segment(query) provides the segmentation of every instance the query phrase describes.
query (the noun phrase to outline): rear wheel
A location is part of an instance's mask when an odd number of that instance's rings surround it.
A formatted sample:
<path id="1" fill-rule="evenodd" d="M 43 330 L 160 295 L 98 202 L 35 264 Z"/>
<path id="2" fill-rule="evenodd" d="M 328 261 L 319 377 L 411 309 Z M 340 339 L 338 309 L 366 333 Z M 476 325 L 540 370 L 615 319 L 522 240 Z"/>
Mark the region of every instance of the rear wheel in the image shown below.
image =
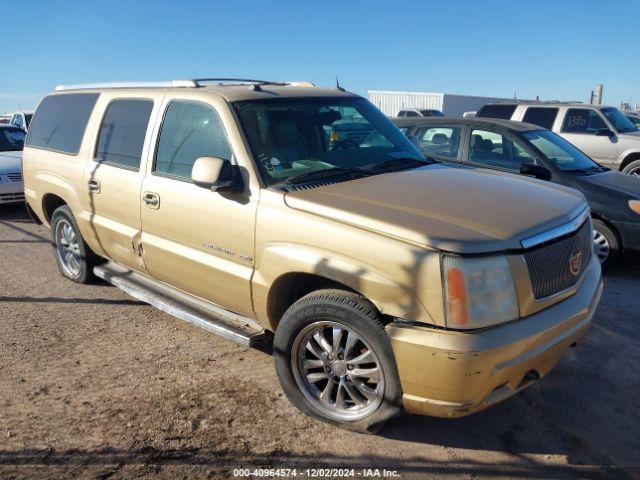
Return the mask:
<path id="1" fill-rule="evenodd" d="M 640 160 L 635 160 L 630 163 L 626 166 L 624 168 L 622 172 L 636 177 L 640 177 Z"/>
<path id="2" fill-rule="evenodd" d="M 94 254 L 86 244 L 80 233 L 72 213 L 68 206 L 64 205 L 55 210 L 52 216 L 51 227 L 52 243 L 55 257 L 60 273 L 67 278 L 78 283 L 90 283 L 94 281 L 93 268 L 99 261 L 98 257 Z"/>
<path id="3" fill-rule="evenodd" d="M 402 412 L 400 383 L 390 342 L 374 306 L 363 297 L 355 293 L 337 290 L 321 290 L 307 295 L 292 305 L 285 313 L 276 331 L 274 341 L 274 352 L 277 372 L 282 386 L 289 399 L 303 412 L 326 421 L 360 431 L 374 431 L 386 421 Z"/>
<path id="4" fill-rule="evenodd" d="M 603 270 L 610 268 L 617 260 L 620 254 L 620 244 L 616 233 L 605 222 L 595 219 L 591 222 L 593 223 L 594 245 L 594 251 L 602 266 Z"/>

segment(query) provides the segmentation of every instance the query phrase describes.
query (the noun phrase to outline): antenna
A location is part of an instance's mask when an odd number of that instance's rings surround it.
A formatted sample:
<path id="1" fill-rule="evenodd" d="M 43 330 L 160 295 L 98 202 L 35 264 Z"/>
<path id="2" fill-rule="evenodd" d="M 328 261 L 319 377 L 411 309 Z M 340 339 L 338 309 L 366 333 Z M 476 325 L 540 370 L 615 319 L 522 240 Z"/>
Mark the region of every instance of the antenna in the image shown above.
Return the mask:
<path id="1" fill-rule="evenodd" d="M 336 90 L 343 92 L 347 91 L 342 87 L 341 87 L 339 83 L 338 76 L 336 76 Z"/>

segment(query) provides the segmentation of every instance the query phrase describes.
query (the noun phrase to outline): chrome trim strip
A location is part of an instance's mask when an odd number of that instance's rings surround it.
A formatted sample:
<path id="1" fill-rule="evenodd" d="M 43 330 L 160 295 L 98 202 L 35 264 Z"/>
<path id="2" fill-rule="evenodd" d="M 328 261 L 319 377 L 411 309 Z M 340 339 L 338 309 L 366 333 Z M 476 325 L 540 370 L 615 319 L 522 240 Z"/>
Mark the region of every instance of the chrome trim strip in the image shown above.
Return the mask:
<path id="1" fill-rule="evenodd" d="M 590 211 L 588 207 L 580 212 L 574 219 L 564 224 L 542 233 L 523 239 L 520 243 L 525 250 L 547 242 L 556 238 L 572 233 L 578 229 L 590 215 Z"/>

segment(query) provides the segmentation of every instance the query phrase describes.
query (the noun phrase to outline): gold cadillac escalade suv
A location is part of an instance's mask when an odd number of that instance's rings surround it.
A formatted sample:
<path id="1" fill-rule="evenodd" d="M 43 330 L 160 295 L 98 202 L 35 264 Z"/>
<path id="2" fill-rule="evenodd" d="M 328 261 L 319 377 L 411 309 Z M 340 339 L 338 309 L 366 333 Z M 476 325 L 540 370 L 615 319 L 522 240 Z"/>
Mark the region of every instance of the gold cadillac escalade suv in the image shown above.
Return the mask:
<path id="1" fill-rule="evenodd" d="M 583 336 L 592 320 L 602 289 L 599 261 L 592 255 L 592 228 L 584 196 L 574 190 L 495 172 L 452 168 L 425 158 L 369 101 L 350 93 L 296 83 L 209 79 L 147 84 L 112 84 L 59 87 L 42 101 L 29 128 L 23 162 L 26 199 L 33 218 L 50 226 L 54 253 L 61 275 L 79 283 L 89 282 L 96 276 L 177 317 L 238 342 L 272 349 L 281 386 L 295 406 L 308 414 L 358 430 L 371 429 L 402 411 L 445 417 L 463 416 L 505 399 L 550 372 L 565 351 Z M 510 147 L 495 144 L 496 152 Z"/>

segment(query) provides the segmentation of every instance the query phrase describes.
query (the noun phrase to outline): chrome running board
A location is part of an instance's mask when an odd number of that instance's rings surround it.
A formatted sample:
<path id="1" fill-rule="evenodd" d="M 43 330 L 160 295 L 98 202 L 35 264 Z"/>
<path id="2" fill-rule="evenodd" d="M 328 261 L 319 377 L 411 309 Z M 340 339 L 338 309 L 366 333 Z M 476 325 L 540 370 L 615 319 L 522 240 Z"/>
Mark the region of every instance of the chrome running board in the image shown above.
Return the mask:
<path id="1" fill-rule="evenodd" d="M 253 347 L 259 344 L 267 345 L 272 334 L 254 320 L 232 312 L 194 297 L 174 288 L 112 262 L 94 267 L 94 275 L 112 284 L 131 296 L 155 307 L 179 319 L 233 341 L 240 344 Z"/>

